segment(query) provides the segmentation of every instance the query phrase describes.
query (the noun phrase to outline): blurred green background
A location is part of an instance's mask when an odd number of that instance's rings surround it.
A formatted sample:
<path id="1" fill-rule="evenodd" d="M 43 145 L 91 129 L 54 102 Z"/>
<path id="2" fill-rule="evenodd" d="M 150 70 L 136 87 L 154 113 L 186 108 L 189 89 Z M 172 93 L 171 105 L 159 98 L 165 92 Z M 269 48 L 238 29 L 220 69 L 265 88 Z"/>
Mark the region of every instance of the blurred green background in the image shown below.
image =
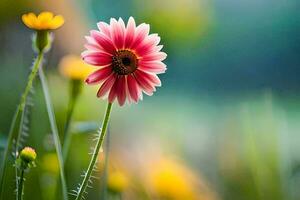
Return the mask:
<path id="1" fill-rule="evenodd" d="M 122 17 L 126 22 L 129 16 L 134 16 L 138 23 L 146 22 L 151 24 L 151 32 L 158 32 L 168 56 L 166 63 L 168 67 L 167 73 L 160 75 L 163 85 L 152 97 L 144 96 L 144 100 L 138 104 L 122 107 L 114 106 L 109 130 L 109 145 L 104 146 L 104 152 L 110 151 L 109 158 L 113 171 L 123 170 L 129 182 L 122 192 L 122 199 L 166 199 L 189 200 L 195 199 L 254 200 L 300 200 L 300 77 L 300 24 L 299 11 L 300 5 L 298 0 L 243 0 L 239 1 L 205 0 L 122 0 L 90 0 L 84 1 L 74 0 L 56 1 L 1 0 L 0 5 L 0 133 L 1 157 L 13 114 L 25 84 L 34 56 L 31 46 L 31 31 L 22 24 L 21 15 L 30 11 L 39 12 L 48 10 L 65 17 L 65 25 L 56 32 L 53 47 L 46 57 L 45 65 L 58 125 L 61 133 L 65 122 L 69 90 L 68 80 L 59 74 L 57 68 L 60 59 L 67 54 L 79 54 L 83 50 L 84 38 L 90 29 L 96 29 L 96 21 L 108 21 L 112 17 Z M 45 106 L 39 80 L 36 79 L 34 93 L 30 96 L 34 106 L 30 107 L 29 118 L 29 136 L 24 139 L 24 144 L 34 147 L 38 152 L 37 167 L 26 175 L 25 195 L 23 199 L 40 200 L 61 199 L 58 178 L 57 162 Z M 95 97 L 97 86 L 85 86 L 76 108 L 72 128 L 73 138 L 70 154 L 66 163 L 67 182 L 69 190 L 74 189 L 81 180 L 80 176 L 88 164 L 94 131 L 102 119 L 106 102 Z M 94 182 L 94 189 L 89 189 L 88 199 L 118 199 L 106 190 L 103 183 L 104 177 Z M 5 195 L 2 200 L 15 199 L 14 192 L 15 183 L 11 158 L 11 167 L 10 176 L 5 181 Z M 192 188 L 193 196 L 180 197 L 175 191 L 184 188 L 179 183 L 186 182 L 188 188 Z M 167 165 L 166 173 L 153 174 L 162 166 L 156 163 L 171 160 L 174 165 Z"/>

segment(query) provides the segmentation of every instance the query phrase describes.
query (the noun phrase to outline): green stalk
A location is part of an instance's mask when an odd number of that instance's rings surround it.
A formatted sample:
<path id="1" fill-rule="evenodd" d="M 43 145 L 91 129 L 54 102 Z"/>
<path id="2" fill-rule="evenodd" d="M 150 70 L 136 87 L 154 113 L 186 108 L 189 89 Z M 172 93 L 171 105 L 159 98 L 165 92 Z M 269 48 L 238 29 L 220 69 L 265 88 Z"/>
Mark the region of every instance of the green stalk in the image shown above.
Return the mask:
<path id="1" fill-rule="evenodd" d="M 59 137 L 58 131 L 55 118 L 54 111 L 53 109 L 49 91 L 46 78 L 43 71 L 43 68 L 40 68 L 39 71 L 39 75 L 41 82 L 41 83 L 43 90 L 44 96 L 48 114 L 49 119 L 52 132 L 54 140 L 55 147 L 58 158 L 58 162 L 60 171 L 60 175 L 61 179 L 62 189 L 64 200 L 67 200 L 68 198 L 67 187 L 64 170 L 64 165 L 62 151 L 61 147 L 61 143 Z"/>
<path id="2" fill-rule="evenodd" d="M 70 93 L 71 92 L 68 105 L 67 116 L 64 129 L 64 134 L 63 153 L 63 157 L 64 161 L 66 161 L 72 138 L 72 134 L 70 133 L 69 132 L 70 125 L 72 118 L 74 109 L 79 95 L 81 91 L 82 85 L 82 84 L 81 80 L 70 80 L 71 89 Z"/>
<path id="3" fill-rule="evenodd" d="M 102 126 L 99 139 L 98 140 L 95 148 L 91 159 L 87 170 L 85 174 L 84 178 L 81 184 L 80 183 L 80 187 L 76 197 L 76 200 L 81 200 L 83 197 L 83 193 L 84 195 L 87 186 L 90 179 L 90 177 L 94 168 L 94 166 L 97 160 L 99 151 L 102 146 L 102 144 L 104 140 L 108 123 L 112 106 L 112 103 L 108 103 Z"/>
<path id="4" fill-rule="evenodd" d="M 17 196 L 17 200 L 22 200 L 23 198 L 23 193 L 24 179 L 24 169 L 21 170 L 20 180 L 18 182 Z"/>
<path id="5" fill-rule="evenodd" d="M 6 175 L 6 166 L 8 158 L 9 153 L 13 143 L 14 138 L 18 138 L 20 136 L 15 136 L 16 123 L 20 117 L 20 116 L 24 111 L 25 106 L 27 97 L 32 87 L 33 81 L 36 76 L 38 70 L 40 65 L 41 65 L 43 58 L 43 52 L 40 52 L 35 60 L 32 70 L 28 78 L 27 84 L 21 98 L 19 105 L 18 105 L 13 118 L 10 128 L 8 136 L 8 139 L 7 143 L 2 162 L 1 166 L 0 179 L 1 177 L 0 184 L 0 197 L 2 197 L 4 184 L 3 185 Z"/>
<path id="6" fill-rule="evenodd" d="M 16 138 L 15 151 L 15 155 L 17 161 L 18 152 L 19 154 L 18 146 L 22 130 L 22 125 L 24 121 L 24 119 L 25 111 L 24 110 L 21 116 L 20 123 L 20 125 L 18 135 L 17 140 Z M 17 199 L 18 200 L 19 198 L 18 193 L 19 195 L 19 182 L 20 182 L 18 174 L 18 166 L 16 162 L 15 165 L 15 169 L 16 183 Z"/>
<path id="7" fill-rule="evenodd" d="M 70 100 L 68 107 L 67 116 L 65 125 L 64 129 L 64 133 L 63 152 L 63 160 L 66 161 L 69 149 L 71 143 L 72 135 L 73 134 L 69 133 L 69 128 L 71 121 L 75 105 L 75 100 Z"/>

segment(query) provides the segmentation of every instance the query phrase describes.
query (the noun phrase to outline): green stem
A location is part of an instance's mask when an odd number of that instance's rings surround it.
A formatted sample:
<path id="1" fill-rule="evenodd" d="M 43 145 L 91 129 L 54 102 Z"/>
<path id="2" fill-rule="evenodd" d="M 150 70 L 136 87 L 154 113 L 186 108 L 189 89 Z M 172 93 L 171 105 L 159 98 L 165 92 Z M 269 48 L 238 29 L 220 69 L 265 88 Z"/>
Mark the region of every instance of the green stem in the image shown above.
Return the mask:
<path id="1" fill-rule="evenodd" d="M 18 152 L 19 154 L 18 146 L 22 130 L 22 125 L 24 122 L 25 112 L 24 110 L 21 116 L 20 123 L 20 124 L 18 136 L 16 140 L 15 149 L 15 158 L 17 161 Z M 19 182 L 18 170 L 18 166 L 16 162 L 15 165 L 15 169 L 16 185 L 16 191 L 19 192 L 19 183 L 20 181 Z M 18 199 L 19 198 L 17 194 L 17 199 L 18 200 Z"/>
<path id="2" fill-rule="evenodd" d="M 15 136 L 16 123 L 18 120 L 20 114 L 24 112 L 24 108 L 26 104 L 26 100 L 29 93 L 32 87 L 33 81 L 42 62 L 43 58 L 43 52 L 40 52 L 35 60 L 32 70 L 28 78 L 27 84 L 21 98 L 19 105 L 18 105 L 13 118 L 10 128 L 8 136 L 8 140 L 5 151 L 3 156 L 3 160 L 1 165 L 0 180 L 0 199 L 2 198 L 3 192 L 4 182 L 6 174 L 6 166 L 7 162 L 9 153 L 13 143 L 14 138 L 18 138 L 20 136 Z"/>
<path id="3" fill-rule="evenodd" d="M 78 193 L 76 197 L 76 200 L 81 200 L 88 184 L 91 175 L 98 157 L 98 155 L 99 151 L 102 146 L 103 141 L 105 137 L 107 127 L 109 119 L 112 106 L 112 103 L 108 103 L 102 126 L 99 139 L 98 140 L 95 148 L 91 159 L 87 170 L 85 174 L 84 178 L 80 186 Z"/>
<path id="4" fill-rule="evenodd" d="M 64 170 L 64 165 L 62 153 L 61 144 L 59 137 L 58 131 L 55 118 L 54 111 L 53 109 L 49 91 L 46 78 L 43 71 L 43 68 L 40 68 L 39 71 L 39 75 L 41 82 L 45 99 L 48 115 L 53 136 L 55 147 L 58 158 L 58 162 L 60 171 L 60 175 L 61 179 L 62 189 L 64 200 L 67 200 L 68 198 L 67 188 Z"/>
<path id="5" fill-rule="evenodd" d="M 66 161 L 69 149 L 71 143 L 72 135 L 73 134 L 69 133 L 69 128 L 71 121 L 74 109 L 74 101 L 72 100 L 70 100 L 68 108 L 66 121 L 64 129 L 64 134 L 63 151 L 63 157 L 64 161 Z"/>
<path id="6" fill-rule="evenodd" d="M 66 161 L 72 138 L 72 134 L 70 133 L 69 132 L 70 125 L 72 118 L 74 109 L 79 95 L 81 91 L 82 84 L 81 80 L 71 80 L 70 84 L 71 86 L 70 97 L 68 105 L 67 116 L 64 129 L 64 134 L 63 153 L 63 157 L 64 161 Z"/>
<path id="7" fill-rule="evenodd" d="M 18 184 L 17 195 L 17 200 L 22 200 L 23 198 L 23 192 L 24 178 L 24 169 L 22 169 L 21 172 L 20 179 Z"/>

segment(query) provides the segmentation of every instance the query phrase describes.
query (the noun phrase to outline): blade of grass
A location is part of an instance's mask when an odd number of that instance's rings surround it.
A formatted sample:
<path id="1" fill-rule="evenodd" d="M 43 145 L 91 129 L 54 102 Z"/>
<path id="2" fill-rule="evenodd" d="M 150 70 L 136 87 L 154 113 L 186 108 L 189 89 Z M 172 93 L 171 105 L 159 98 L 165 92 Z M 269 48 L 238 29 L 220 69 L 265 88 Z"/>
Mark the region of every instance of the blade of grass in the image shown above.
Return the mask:
<path id="1" fill-rule="evenodd" d="M 56 151 L 57 154 L 61 180 L 63 196 L 64 200 L 68 199 L 67 187 L 64 170 L 64 164 L 62 151 L 61 147 L 61 143 L 60 141 L 57 127 L 53 108 L 51 100 L 48 86 L 46 78 L 43 71 L 43 70 L 42 66 L 39 70 L 39 76 L 40 78 L 43 91 L 46 105 L 49 119 L 52 132 Z"/>

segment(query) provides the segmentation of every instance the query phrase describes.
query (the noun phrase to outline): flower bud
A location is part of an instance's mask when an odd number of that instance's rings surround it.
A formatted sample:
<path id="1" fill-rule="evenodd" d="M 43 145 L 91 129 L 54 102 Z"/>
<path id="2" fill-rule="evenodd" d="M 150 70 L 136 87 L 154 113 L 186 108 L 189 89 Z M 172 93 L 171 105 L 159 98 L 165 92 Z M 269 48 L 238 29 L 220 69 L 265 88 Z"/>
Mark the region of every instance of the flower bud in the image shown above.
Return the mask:
<path id="1" fill-rule="evenodd" d="M 27 163 L 31 163 L 32 162 L 36 159 L 37 155 L 34 149 L 30 147 L 25 147 L 20 153 L 20 158 L 23 162 Z"/>

